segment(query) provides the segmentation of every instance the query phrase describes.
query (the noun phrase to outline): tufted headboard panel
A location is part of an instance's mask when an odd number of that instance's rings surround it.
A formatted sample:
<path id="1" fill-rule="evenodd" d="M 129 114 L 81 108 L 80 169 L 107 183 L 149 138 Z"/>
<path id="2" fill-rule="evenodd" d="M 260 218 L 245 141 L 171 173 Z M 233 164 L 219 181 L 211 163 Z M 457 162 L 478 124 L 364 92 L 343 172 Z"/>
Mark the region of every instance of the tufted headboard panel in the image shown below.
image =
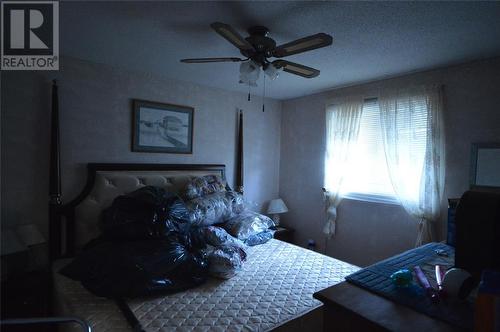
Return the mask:
<path id="1" fill-rule="evenodd" d="M 61 207 L 61 216 L 66 218 L 60 218 L 61 228 L 61 239 L 60 252 L 70 256 L 90 240 L 98 236 L 100 232 L 99 223 L 103 210 L 111 205 L 115 197 L 131 192 L 147 185 L 158 186 L 175 193 L 179 193 L 193 177 L 214 174 L 218 174 L 225 179 L 225 165 L 146 164 L 88 164 L 88 178 L 86 186 L 76 199 Z"/>

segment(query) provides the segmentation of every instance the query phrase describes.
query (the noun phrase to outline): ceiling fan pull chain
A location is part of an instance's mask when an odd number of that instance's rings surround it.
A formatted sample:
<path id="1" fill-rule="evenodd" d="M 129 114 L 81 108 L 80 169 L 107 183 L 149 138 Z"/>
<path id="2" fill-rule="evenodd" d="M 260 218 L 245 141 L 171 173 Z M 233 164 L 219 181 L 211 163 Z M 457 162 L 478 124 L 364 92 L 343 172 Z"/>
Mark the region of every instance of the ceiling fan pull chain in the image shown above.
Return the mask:
<path id="1" fill-rule="evenodd" d="M 250 83 L 248 83 L 248 101 L 252 100 L 250 98 Z"/>

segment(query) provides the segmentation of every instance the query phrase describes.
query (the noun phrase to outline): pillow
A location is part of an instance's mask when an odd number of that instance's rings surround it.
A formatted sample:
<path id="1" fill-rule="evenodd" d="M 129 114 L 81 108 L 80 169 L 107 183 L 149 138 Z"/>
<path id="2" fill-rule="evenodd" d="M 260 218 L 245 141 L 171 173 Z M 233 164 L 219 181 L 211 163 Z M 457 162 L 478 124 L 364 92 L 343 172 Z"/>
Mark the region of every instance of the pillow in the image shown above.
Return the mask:
<path id="1" fill-rule="evenodd" d="M 239 213 L 245 209 L 244 202 L 242 196 L 232 191 L 226 191 L 214 193 L 193 199 L 186 203 L 191 214 L 190 218 L 192 223 L 201 226 L 208 226 L 221 223 Z"/>
<path id="2" fill-rule="evenodd" d="M 251 211 L 244 211 L 244 212 L 234 216 L 227 221 L 223 226 L 226 231 L 230 234 L 243 241 L 247 240 L 250 236 L 258 234 L 265 231 L 274 226 L 274 222 L 268 217 L 258 213 Z"/>
<path id="3" fill-rule="evenodd" d="M 226 182 L 218 175 L 205 175 L 207 176 L 197 177 L 193 178 L 187 185 L 182 195 L 185 200 L 190 200 L 214 193 L 226 191 Z"/>

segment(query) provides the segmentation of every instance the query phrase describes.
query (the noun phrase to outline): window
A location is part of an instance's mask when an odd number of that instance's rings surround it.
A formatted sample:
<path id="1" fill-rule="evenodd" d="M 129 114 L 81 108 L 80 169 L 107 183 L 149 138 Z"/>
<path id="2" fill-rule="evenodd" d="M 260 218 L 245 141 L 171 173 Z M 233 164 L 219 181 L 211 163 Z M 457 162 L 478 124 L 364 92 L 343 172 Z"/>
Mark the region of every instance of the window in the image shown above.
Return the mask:
<path id="1" fill-rule="evenodd" d="M 398 172 L 398 176 L 404 176 L 404 174 L 422 174 L 427 136 L 427 107 L 424 99 L 415 101 L 403 101 L 397 105 L 388 122 L 391 127 L 385 128 L 385 132 L 397 138 L 399 146 L 403 145 L 405 149 L 412 150 L 411 154 L 406 155 L 400 151 L 388 151 L 397 155 L 398 165 L 397 169 L 390 170 L 386 158 L 383 137 L 383 131 L 378 100 L 374 98 L 364 100 L 362 108 L 358 137 L 354 144 L 350 145 L 342 182 L 340 189 L 341 196 L 354 199 L 390 203 L 398 203 L 390 177 L 389 172 Z M 411 196 L 418 195 L 421 177 L 412 175 L 410 187 Z M 327 166 L 325 172 L 329 171 Z"/>
<path id="2" fill-rule="evenodd" d="M 378 197 L 371 197 L 371 199 L 391 200 L 396 201 L 394 197 L 394 191 L 389 177 L 382 138 L 381 126 L 379 109 L 377 99 L 370 99 L 364 101 L 357 143 L 352 147 L 347 161 L 348 169 L 341 191 L 342 196 L 359 199 L 365 198 L 370 200 L 368 196 L 380 196 Z M 366 197 L 360 197 L 362 193 Z"/>
<path id="3" fill-rule="evenodd" d="M 328 220 L 323 232 L 328 235 L 334 234 L 338 206 L 344 196 L 362 200 L 390 202 L 396 202 L 418 221 L 417 246 L 432 238 L 430 231 L 429 222 L 438 219 L 440 214 L 445 172 L 445 158 L 442 108 L 442 86 L 432 86 L 418 86 L 390 91 L 382 91 L 379 99 L 364 100 L 359 96 L 348 96 L 340 103 L 326 106 L 326 139 L 324 185 Z"/>

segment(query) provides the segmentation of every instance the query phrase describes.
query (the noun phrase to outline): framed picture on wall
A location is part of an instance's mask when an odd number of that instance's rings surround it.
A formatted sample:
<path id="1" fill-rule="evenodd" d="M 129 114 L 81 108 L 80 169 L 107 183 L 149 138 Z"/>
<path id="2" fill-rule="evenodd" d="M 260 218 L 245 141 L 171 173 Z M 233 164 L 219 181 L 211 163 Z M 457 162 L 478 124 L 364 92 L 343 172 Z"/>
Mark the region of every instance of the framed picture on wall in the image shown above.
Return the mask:
<path id="1" fill-rule="evenodd" d="M 139 100 L 133 100 L 133 122 L 132 151 L 141 152 L 155 152 L 192 154 L 194 108 L 190 107 Z"/>
<path id="2" fill-rule="evenodd" d="M 471 188 L 475 189 L 500 188 L 500 142 L 491 142 L 487 143 L 472 143 L 471 154 L 470 182 Z"/>

